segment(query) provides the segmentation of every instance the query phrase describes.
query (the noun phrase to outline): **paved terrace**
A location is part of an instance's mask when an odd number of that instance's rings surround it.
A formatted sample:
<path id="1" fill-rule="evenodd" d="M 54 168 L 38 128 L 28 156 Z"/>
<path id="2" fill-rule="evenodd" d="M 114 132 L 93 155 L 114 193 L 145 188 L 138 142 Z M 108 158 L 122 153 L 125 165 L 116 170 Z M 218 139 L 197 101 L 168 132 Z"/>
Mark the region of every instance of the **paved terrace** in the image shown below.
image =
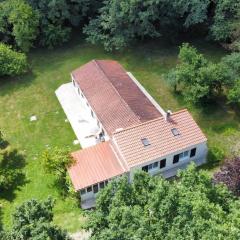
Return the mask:
<path id="1" fill-rule="evenodd" d="M 98 128 L 96 120 L 91 117 L 91 113 L 85 104 L 78 95 L 72 83 L 71 82 L 66 84 L 61 85 L 55 92 L 56 95 L 69 121 L 76 136 L 79 141 L 82 148 L 90 147 L 91 146 L 96 145 L 97 141 L 95 138 L 94 134 L 98 132 Z"/>

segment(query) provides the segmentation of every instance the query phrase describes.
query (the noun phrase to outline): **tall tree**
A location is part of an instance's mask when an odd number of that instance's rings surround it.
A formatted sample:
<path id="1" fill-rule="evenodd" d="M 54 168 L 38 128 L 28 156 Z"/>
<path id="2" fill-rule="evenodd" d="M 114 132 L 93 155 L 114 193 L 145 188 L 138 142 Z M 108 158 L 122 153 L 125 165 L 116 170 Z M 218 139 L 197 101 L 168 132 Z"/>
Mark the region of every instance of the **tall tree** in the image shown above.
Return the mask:
<path id="1" fill-rule="evenodd" d="M 19 48 L 23 51 L 28 51 L 32 47 L 33 43 L 37 36 L 38 18 L 37 12 L 33 10 L 31 6 L 24 1 L 26 0 L 8 0 L 0 3 L 0 35 L 2 35 L 2 40 L 11 43 L 11 40 L 13 40 L 18 48 Z"/>
<path id="2" fill-rule="evenodd" d="M 209 4 L 209 0 L 199 1 L 181 1 L 175 0 L 171 1 L 165 0 L 144 0 L 146 1 L 138 0 L 131 1 L 125 0 L 121 1 L 115 0 L 105 0 L 102 7 L 101 7 L 97 16 L 90 21 L 89 25 L 85 27 L 84 31 L 87 35 L 87 40 L 93 43 L 99 43 L 103 44 L 106 50 L 120 49 L 125 47 L 135 40 L 147 37 L 158 37 L 161 35 L 169 33 L 172 35 L 181 29 L 186 29 L 196 24 L 201 23 L 207 19 L 207 9 Z"/>
<path id="3" fill-rule="evenodd" d="M 146 240 L 151 239 L 170 239 L 174 240 L 193 239 L 211 239 L 215 240 L 224 239 L 235 240 L 239 239 L 240 231 L 238 226 L 240 213 L 239 207 L 240 201 L 235 199 L 227 190 L 224 186 L 212 184 L 212 180 L 206 171 L 197 171 L 194 165 L 190 165 L 187 170 L 181 172 L 178 179 L 172 181 L 168 181 L 157 177 L 151 177 L 146 173 L 140 172 L 136 173 L 132 185 L 125 178 L 112 182 L 98 194 L 96 210 L 91 213 L 88 226 L 92 231 L 91 239 L 106 240 L 120 239 L 125 240 L 142 239 Z"/>
<path id="4" fill-rule="evenodd" d="M 49 48 L 53 48 L 55 46 L 60 45 L 69 40 L 71 31 L 73 26 L 78 26 L 83 23 L 85 19 L 96 11 L 95 9 L 98 5 L 98 1 L 94 0 L 57 0 L 59 1 L 51 0 L 27 0 L 32 7 L 39 12 L 40 16 L 40 21 L 39 30 L 40 32 L 39 37 L 39 41 L 41 45 Z"/>
<path id="5" fill-rule="evenodd" d="M 240 1 L 238 0 L 217 0 L 216 3 L 215 14 L 214 12 L 213 23 L 210 29 L 211 34 L 214 39 L 223 43 L 227 47 L 231 49 L 240 51 Z"/>
<path id="6" fill-rule="evenodd" d="M 180 48 L 179 54 L 178 56 L 179 62 L 175 69 L 174 69 L 168 74 L 167 78 L 169 82 L 174 88 L 176 90 L 181 91 L 186 101 L 193 103 L 197 103 L 207 101 L 215 96 L 220 94 L 223 90 L 224 86 L 230 86 L 232 83 L 232 79 L 228 76 L 227 71 L 228 70 L 226 64 L 220 63 L 213 63 L 209 61 L 193 47 L 188 44 L 183 44 Z"/>
<path id="7" fill-rule="evenodd" d="M 17 208 L 13 216 L 13 227 L 10 231 L 5 233 L 6 240 L 26 239 L 37 240 L 70 240 L 70 238 L 65 231 L 56 226 L 52 223 L 53 219 L 53 208 L 54 204 L 53 200 L 49 198 L 45 201 L 38 201 L 34 199 L 25 202 Z"/>

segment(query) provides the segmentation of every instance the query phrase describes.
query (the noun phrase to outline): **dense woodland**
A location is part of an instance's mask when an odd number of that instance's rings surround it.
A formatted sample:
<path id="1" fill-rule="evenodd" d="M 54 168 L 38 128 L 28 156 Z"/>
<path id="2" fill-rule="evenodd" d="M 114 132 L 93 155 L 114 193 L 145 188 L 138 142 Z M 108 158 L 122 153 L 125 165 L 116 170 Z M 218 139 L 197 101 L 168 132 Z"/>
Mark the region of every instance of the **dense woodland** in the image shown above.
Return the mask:
<path id="1" fill-rule="evenodd" d="M 139 0 L 131 1 L 125 0 L 121 1 L 113 0 L 98 1 L 92 0 L 63 0 L 57 1 L 39 0 L 7 0 L 0 3 L 0 76 L 8 75 L 12 76 L 22 74 L 28 71 L 28 67 L 26 53 L 32 48 L 36 47 L 53 48 L 67 42 L 71 37 L 71 33 L 74 29 L 88 41 L 94 44 L 102 44 L 107 51 L 121 50 L 131 45 L 135 42 L 153 38 L 164 38 L 175 43 L 182 34 L 203 37 L 216 42 L 235 53 L 226 58 L 219 64 L 210 63 L 193 49 L 181 48 L 179 56 L 180 63 L 176 70 L 171 72 L 168 77 L 176 92 L 177 85 L 190 86 L 184 96 L 187 101 L 194 103 L 204 103 L 216 95 L 220 95 L 224 92 L 230 102 L 240 103 L 239 76 L 240 68 L 239 64 L 240 38 L 240 1 L 230 0 L 221 0 L 213 1 L 209 0 L 199 1 L 159 0 L 143 1 Z"/>
<path id="2" fill-rule="evenodd" d="M 164 39 L 179 46 L 177 66 L 163 76 L 174 93 L 181 95 L 185 102 L 204 109 L 208 103 L 214 103 L 218 99 L 224 99 L 224 104 L 239 108 L 240 98 L 240 0 L 120 0 L 0 0 L 0 79 L 6 82 L 13 77 L 31 72 L 31 66 L 29 62 L 29 55 L 33 49 L 53 49 L 63 45 L 77 34 L 87 42 L 101 46 L 108 52 L 120 52 L 138 43 L 152 39 Z M 114 240 L 119 239 L 142 239 L 146 240 L 159 239 L 199 239 L 234 240 L 240 239 L 240 200 L 240 161 L 239 152 L 230 158 L 211 176 L 205 171 L 199 171 L 192 165 L 172 181 L 151 177 L 142 172 L 136 174 L 133 184 L 129 185 L 125 178 L 112 182 L 99 194 L 96 210 L 86 214 L 89 220 L 87 226 L 92 232 L 92 239 Z M 53 224 L 53 215 L 54 201 L 50 199 L 43 201 L 32 199 L 17 207 L 13 215 L 13 227 L 3 231 L 0 223 L 0 239 L 26 239 L 41 240 L 70 239 L 65 231 Z M 25 155 L 10 144 L 0 132 L 0 193 L 12 194 L 17 189 L 25 184 L 26 178 L 24 170 L 25 164 Z M 41 156 L 41 165 L 46 173 L 50 173 L 56 177 L 56 184 L 64 191 L 61 195 L 71 195 L 66 168 L 71 162 L 67 151 L 55 147 L 53 151 L 44 151 Z M 194 47 L 179 40 L 183 36 L 192 36 L 214 42 L 226 49 L 227 55 L 215 62 L 208 59 Z M 214 155 L 218 163 L 222 159 L 221 152 L 218 148 Z M 13 78 L 16 82 L 19 78 Z"/>

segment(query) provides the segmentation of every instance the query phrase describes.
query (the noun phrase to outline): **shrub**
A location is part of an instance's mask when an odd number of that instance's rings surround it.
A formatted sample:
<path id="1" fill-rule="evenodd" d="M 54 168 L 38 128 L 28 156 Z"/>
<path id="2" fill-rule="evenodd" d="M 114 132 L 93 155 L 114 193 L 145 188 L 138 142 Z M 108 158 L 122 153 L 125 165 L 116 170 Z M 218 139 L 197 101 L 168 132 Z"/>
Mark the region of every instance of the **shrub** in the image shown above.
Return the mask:
<path id="1" fill-rule="evenodd" d="M 26 72 L 27 70 L 27 59 L 25 54 L 14 51 L 11 47 L 5 44 L 1 43 L 0 44 L 0 76 L 13 76 L 22 74 Z"/>
<path id="2" fill-rule="evenodd" d="M 214 165 L 217 164 L 223 160 L 225 155 L 224 156 L 224 151 L 218 147 L 214 146 L 215 147 L 210 148 L 208 154 L 208 161 L 212 164 Z"/>
<path id="3" fill-rule="evenodd" d="M 239 196 L 240 196 L 240 157 L 236 157 L 233 159 L 226 160 L 222 167 L 221 166 L 220 171 L 214 174 L 214 182 L 217 183 L 221 183 L 225 184 L 228 188 L 230 190 L 235 194 Z"/>

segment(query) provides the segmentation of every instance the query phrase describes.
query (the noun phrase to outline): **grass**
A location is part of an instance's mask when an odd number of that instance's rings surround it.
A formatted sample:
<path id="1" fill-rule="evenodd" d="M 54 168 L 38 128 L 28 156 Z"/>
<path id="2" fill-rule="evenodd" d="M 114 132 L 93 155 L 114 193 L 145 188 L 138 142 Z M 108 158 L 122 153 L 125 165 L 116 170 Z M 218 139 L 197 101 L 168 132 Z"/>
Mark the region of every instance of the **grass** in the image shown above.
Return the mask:
<path id="1" fill-rule="evenodd" d="M 24 169 L 26 176 L 26 183 L 15 190 L 13 196 L 9 197 L 7 193 L 1 201 L 2 208 L 2 219 L 5 228 L 11 227 L 11 216 L 13 209 L 24 201 L 31 198 L 44 199 L 50 195 L 56 198 L 56 206 L 54 210 L 54 222 L 71 232 L 79 230 L 84 220 L 78 204 L 74 199 L 61 197 L 53 185 L 54 176 L 48 175 L 44 172 L 39 162 L 41 153 L 47 147 L 57 146 L 74 150 L 78 148 L 71 143 L 76 138 L 69 124 L 65 122 L 65 116 L 53 92 L 62 84 L 70 81 L 70 71 L 93 59 L 114 59 L 119 61 L 127 70 L 132 72 L 135 76 L 164 109 L 170 109 L 174 111 L 187 107 L 191 112 L 209 139 L 209 146 L 223 149 L 225 155 L 230 155 L 230 150 L 240 138 L 240 111 L 220 100 L 213 105 L 202 108 L 186 105 L 180 96 L 175 96 L 164 80 L 164 74 L 171 68 L 175 66 L 177 61 L 178 47 L 158 41 L 154 41 L 142 44 L 118 53 L 107 53 L 100 47 L 90 45 L 76 39 L 63 47 L 53 50 L 35 50 L 30 53 L 29 59 L 31 64 L 32 72 L 22 77 L 5 79 L 0 81 L 0 128 L 9 142 L 26 156 L 26 165 Z M 211 60 L 217 61 L 227 53 L 219 47 L 199 40 L 191 42 Z M 30 115 L 36 115 L 39 121 L 33 122 L 29 121 Z"/>

